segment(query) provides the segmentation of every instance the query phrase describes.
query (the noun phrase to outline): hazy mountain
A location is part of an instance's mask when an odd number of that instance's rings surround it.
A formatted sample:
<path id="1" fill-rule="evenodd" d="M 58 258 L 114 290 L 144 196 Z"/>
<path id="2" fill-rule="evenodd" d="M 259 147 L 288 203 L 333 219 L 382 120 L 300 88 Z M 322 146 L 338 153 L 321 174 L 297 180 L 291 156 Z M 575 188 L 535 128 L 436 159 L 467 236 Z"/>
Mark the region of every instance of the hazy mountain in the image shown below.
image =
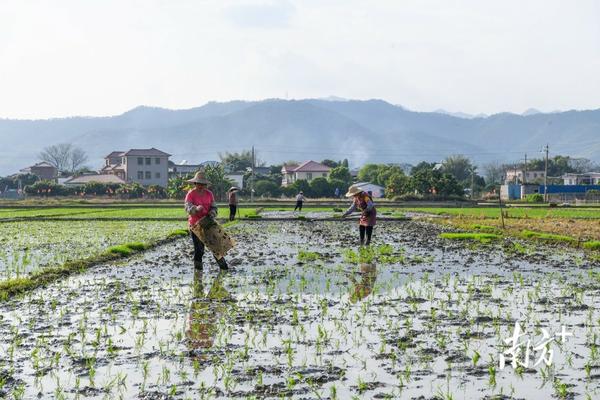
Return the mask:
<path id="1" fill-rule="evenodd" d="M 527 116 L 532 115 L 539 114 L 542 112 L 534 108 L 530 108 L 528 109 L 522 113 L 523 116 Z"/>
<path id="2" fill-rule="evenodd" d="M 479 114 L 475 115 L 461 112 L 452 112 L 442 109 L 438 109 L 433 112 L 436 113 L 444 114 L 460 118 L 470 119 L 477 118 L 484 118 L 488 116 L 485 114 Z"/>
<path id="3" fill-rule="evenodd" d="M 155 147 L 172 154 L 171 159 L 177 161 L 185 159 L 192 163 L 218 158 L 218 154 L 227 151 L 237 151 L 255 145 L 260 158 L 270 163 L 277 163 L 293 159 L 297 160 L 330 158 L 339 159 L 348 158 L 353 166 L 366 162 L 416 163 L 422 160 L 439 161 L 449 155 L 461 153 L 469 156 L 477 162 L 492 160 L 511 161 L 521 158 L 525 151 L 530 158 L 538 157 L 543 146 L 548 142 L 552 154 L 565 154 L 600 161 L 600 110 L 574 111 L 546 114 L 537 112 L 527 115 L 504 113 L 483 117 L 458 117 L 439 112 L 415 112 L 380 100 L 358 101 L 330 99 L 268 100 L 255 102 L 235 101 L 222 103 L 212 102 L 200 107 L 184 110 L 173 110 L 141 106 L 115 117 L 79 117 L 44 120 L 0 120 L 0 175 L 10 174 L 35 162 L 39 153 L 45 146 L 62 142 L 71 142 L 85 149 L 90 158 L 89 165 L 97 169 L 102 163 L 102 157 L 114 150 Z"/>

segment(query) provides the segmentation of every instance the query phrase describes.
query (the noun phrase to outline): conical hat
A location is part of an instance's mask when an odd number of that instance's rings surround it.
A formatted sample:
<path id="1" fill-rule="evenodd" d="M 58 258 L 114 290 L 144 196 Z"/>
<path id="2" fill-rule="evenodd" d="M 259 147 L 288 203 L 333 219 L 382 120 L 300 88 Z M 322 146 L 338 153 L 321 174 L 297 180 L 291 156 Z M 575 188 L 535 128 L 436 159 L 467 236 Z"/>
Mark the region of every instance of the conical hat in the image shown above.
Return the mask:
<path id="1" fill-rule="evenodd" d="M 345 196 L 347 197 L 351 197 L 360 193 L 363 192 L 363 189 L 357 186 L 352 185 L 348 190 L 348 191 Z"/>
<path id="2" fill-rule="evenodd" d="M 193 183 L 197 183 L 201 184 L 208 185 L 210 182 L 206 179 L 203 171 L 198 171 L 192 179 L 187 180 L 187 182 Z"/>

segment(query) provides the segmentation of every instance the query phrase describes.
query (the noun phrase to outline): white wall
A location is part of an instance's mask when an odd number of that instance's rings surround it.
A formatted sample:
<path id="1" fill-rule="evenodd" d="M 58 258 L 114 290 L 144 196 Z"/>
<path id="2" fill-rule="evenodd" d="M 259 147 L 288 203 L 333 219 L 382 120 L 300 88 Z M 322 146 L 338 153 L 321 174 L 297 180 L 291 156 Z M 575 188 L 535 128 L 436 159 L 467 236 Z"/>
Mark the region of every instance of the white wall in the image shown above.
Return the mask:
<path id="1" fill-rule="evenodd" d="M 227 174 L 226 177 L 227 178 L 231 180 L 235 183 L 235 186 L 241 189 L 243 188 L 243 175 L 233 174 Z"/>
<path id="2" fill-rule="evenodd" d="M 166 188 L 168 181 L 168 157 L 162 156 L 154 156 L 150 157 L 144 156 L 127 156 L 125 167 L 127 175 L 125 179 L 129 182 L 136 182 L 144 186 L 153 185 L 159 185 Z M 142 158 L 142 165 L 138 165 L 138 158 Z M 138 176 L 138 172 L 142 172 L 143 177 L 140 179 Z M 150 164 L 147 164 L 146 159 L 150 158 Z M 157 163 L 157 158 L 160 162 Z"/>

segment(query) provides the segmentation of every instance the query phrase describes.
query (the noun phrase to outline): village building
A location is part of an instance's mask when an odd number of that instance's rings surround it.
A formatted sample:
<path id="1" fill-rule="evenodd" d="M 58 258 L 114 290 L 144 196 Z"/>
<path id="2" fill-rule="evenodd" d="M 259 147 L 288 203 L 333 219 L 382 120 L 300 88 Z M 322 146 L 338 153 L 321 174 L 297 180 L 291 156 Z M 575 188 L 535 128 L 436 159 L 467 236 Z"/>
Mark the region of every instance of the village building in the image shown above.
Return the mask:
<path id="1" fill-rule="evenodd" d="M 35 175 L 42 180 L 55 180 L 58 175 L 58 171 L 56 167 L 45 161 L 34 164 L 34 165 L 20 170 L 21 173 L 27 173 Z"/>
<path id="2" fill-rule="evenodd" d="M 107 174 L 86 174 L 75 177 L 71 177 L 67 179 L 62 182 L 65 186 L 83 186 L 88 183 L 95 182 L 105 184 L 124 184 L 127 182 L 117 175 Z"/>
<path id="3" fill-rule="evenodd" d="M 154 148 L 149 149 L 131 149 L 125 152 L 114 151 L 105 157 L 105 166 L 100 170 L 100 174 L 114 175 L 128 183 L 135 182 L 144 186 L 155 185 L 166 187 L 168 183 L 169 169 L 169 154 Z"/>
<path id="4" fill-rule="evenodd" d="M 600 185 L 600 172 L 588 172 L 582 174 L 570 173 L 564 174 L 562 177 L 564 185 Z"/>
<path id="5" fill-rule="evenodd" d="M 531 171 L 517 168 L 507 170 L 505 174 L 505 184 L 514 183 L 516 184 L 523 183 L 542 182 L 545 176 L 545 172 L 541 170 L 533 170 Z"/>
<path id="6" fill-rule="evenodd" d="M 292 184 L 298 180 L 305 180 L 310 182 L 313 179 L 319 177 L 328 178 L 331 168 L 327 166 L 311 160 L 309 160 L 299 165 L 289 164 L 284 164 L 281 171 L 282 175 L 282 186 L 285 187 Z"/>

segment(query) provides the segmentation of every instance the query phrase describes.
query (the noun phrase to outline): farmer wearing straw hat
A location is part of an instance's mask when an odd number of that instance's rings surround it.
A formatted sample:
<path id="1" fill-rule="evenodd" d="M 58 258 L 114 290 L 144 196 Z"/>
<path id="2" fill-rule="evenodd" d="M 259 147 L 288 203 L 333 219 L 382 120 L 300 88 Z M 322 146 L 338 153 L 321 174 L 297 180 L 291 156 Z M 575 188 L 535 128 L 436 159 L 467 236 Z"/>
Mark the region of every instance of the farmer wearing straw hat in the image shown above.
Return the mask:
<path id="1" fill-rule="evenodd" d="M 346 194 L 346 197 L 353 197 L 353 203 L 341 217 L 345 217 L 356 211 L 360 211 L 361 215 L 359 221 L 359 227 L 360 245 L 367 244 L 365 245 L 370 245 L 373 229 L 376 223 L 376 209 L 371 196 L 359 187 L 354 185 L 351 186 Z M 365 240 L 365 233 L 366 235 L 366 243 Z"/>
<path id="2" fill-rule="evenodd" d="M 217 215 L 217 208 L 214 201 L 213 193 L 207 189 L 209 182 L 205 177 L 203 171 L 198 171 L 193 178 L 186 181 L 195 184 L 195 188 L 190 190 L 185 197 L 185 210 L 189 216 L 188 219 L 191 235 L 194 247 L 194 265 L 195 269 L 202 269 L 202 259 L 205 249 L 204 243 L 192 232 L 192 228 L 203 218 L 208 216 L 214 219 Z M 229 269 L 224 257 L 219 258 L 215 257 L 220 269 Z"/>
<path id="3" fill-rule="evenodd" d="M 239 189 L 238 188 L 234 186 L 229 189 L 227 193 L 228 193 L 228 200 L 230 212 L 229 217 L 229 221 L 234 221 L 238 202 L 237 193 Z"/>

